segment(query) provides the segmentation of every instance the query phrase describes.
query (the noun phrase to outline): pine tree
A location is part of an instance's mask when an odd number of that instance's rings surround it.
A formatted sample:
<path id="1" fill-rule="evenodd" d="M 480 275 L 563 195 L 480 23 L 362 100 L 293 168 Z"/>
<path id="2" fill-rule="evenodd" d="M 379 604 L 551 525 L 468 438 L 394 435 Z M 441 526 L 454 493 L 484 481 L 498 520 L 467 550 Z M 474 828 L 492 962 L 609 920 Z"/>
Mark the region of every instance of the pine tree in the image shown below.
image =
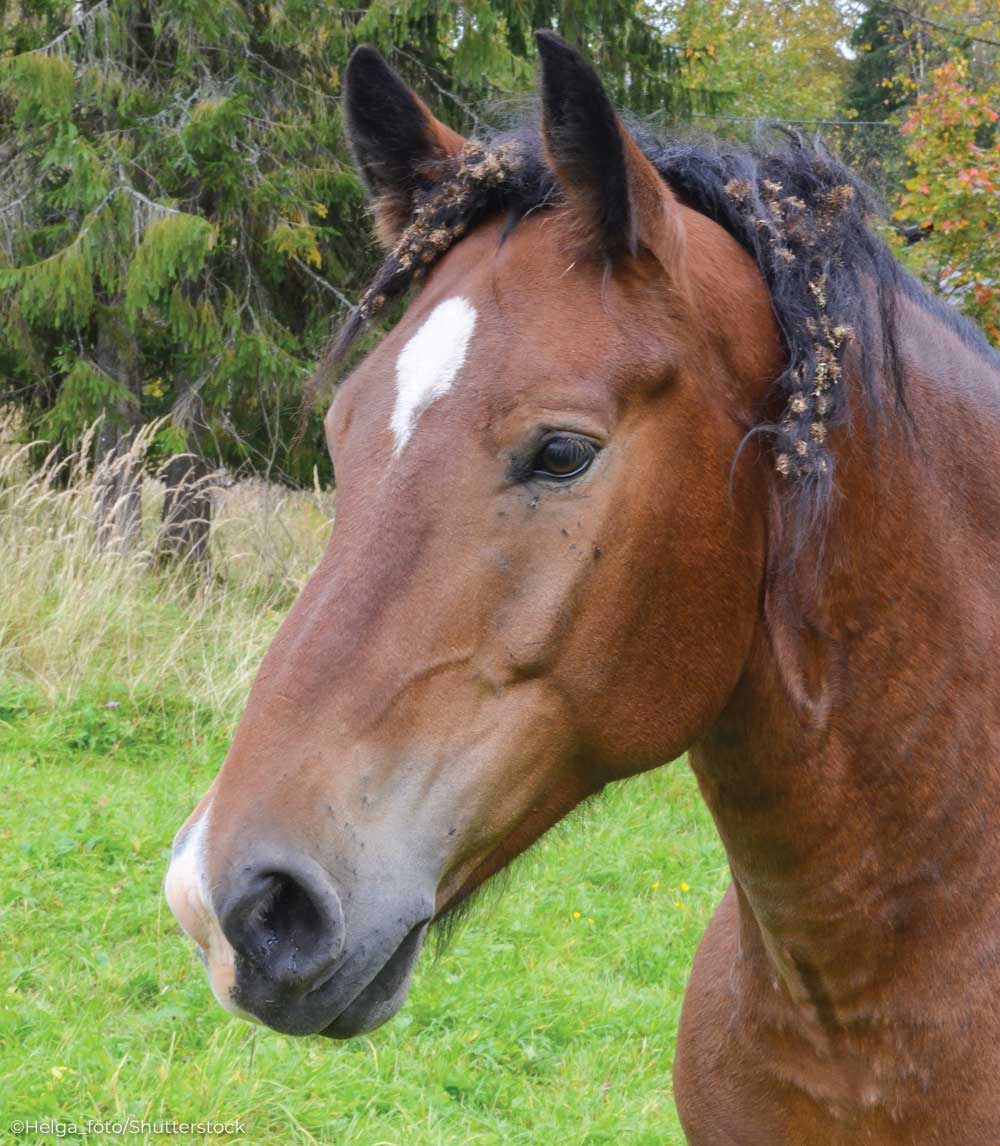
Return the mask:
<path id="1" fill-rule="evenodd" d="M 18 51 L 1 61 L 0 110 L 5 165 L 0 184 L 0 326 L 3 345 L 0 399 L 22 406 L 30 433 L 66 440 L 100 416 L 99 450 L 106 459 L 124 453 L 137 427 L 158 416 L 170 419 L 157 444 L 165 455 L 185 451 L 233 466 L 245 464 L 284 478 L 307 478 L 321 458 L 316 428 L 293 458 L 286 450 L 297 423 L 302 384 L 329 331 L 331 313 L 347 299 L 335 284 L 358 270 L 357 237 L 365 226 L 361 192 L 340 138 L 336 97 L 338 70 L 350 47 L 347 29 L 313 4 L 244 5 L 218 0 L 145 4 L 101 0 L 90 9 L 51 4 L 37 31 L 61 17 L 67 27 L 39 48 Z M 104 505 L 104 527 L 126 539 L 135 533 L 136 497 L 128 491 L 130 476 L 119 471 Z M 21 19 L 9 31 L 8 43 L 19 49 L 28 37 Z"/>

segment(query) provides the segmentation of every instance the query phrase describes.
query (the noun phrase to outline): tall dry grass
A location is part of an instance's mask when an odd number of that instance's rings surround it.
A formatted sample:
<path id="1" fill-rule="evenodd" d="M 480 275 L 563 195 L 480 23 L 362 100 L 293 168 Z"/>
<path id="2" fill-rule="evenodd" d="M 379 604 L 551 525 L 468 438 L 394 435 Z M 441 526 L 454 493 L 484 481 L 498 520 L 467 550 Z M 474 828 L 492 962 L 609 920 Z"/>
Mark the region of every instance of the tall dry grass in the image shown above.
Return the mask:
<path id="1" fill-rule="evenodd" d="M 238 715 L 260 658 L 287 609 L 321 555 L 328 536 L 333 510 L 332 492 L 292 492 L 259 480 L 214 486 L 210 566 L 157 561 L 157 539 L 164 489 L 154 478 L 141 477 L 142 531 L 127 548 L 99 544 L 95 504 L 108 474 L 93 470 L 90 435 L 69 456 L 54 450 L 37 466 L 39 447 L 4 445 L 0 434 L 0 682 L 32 684 L 54 702 L 87 689 L 112 687 L 135 698 L 162 695 L 213 708 L 227 722 Z M 144 474 L 155 426 L 137 436 L 129 451 L 113 463 Z"/>

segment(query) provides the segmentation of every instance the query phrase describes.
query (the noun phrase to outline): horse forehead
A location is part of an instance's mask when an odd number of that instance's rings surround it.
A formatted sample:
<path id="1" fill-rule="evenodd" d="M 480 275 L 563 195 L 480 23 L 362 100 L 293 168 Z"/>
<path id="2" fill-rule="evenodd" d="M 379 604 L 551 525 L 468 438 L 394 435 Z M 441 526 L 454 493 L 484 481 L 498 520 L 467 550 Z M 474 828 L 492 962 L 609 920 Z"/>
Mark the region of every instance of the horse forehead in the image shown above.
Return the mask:
<path id="1" fill-rule="evenodd" d="M 396 457 L 418 438 L 423 413 L 434 405 L 469 401 L 504 407 L 535 392 L 538 379 L 586 377 L 610 357 L 630 357 L 627 349 L 623 352 L 619 322 L 625 309 L 634 325 L 634 298 L 612 299 L 614 284 L 606 281 L 601 269 L 576 256 L 562 232 L 542 219 L 523 221 L 505 240 L 500 224 L 485 223 L 445 255 L 429 277 L 425 290 L 433 292 L 433 303 L 409 314 L 347 381 L 328 414 L 328 435 L 331 441 L 341 440 L 349 425 L 387 431 Z"/>
<path id="2" fill-rule="evenodd" d="M 478 318 L 477 308 L 466 296 L 454 295 L 439 303 L 422 322 L 399 351 L 395 364 L 395 396 L 390 422 L 397 454 L 406 446 L 422 413 L 433 403 L 441 399 L 452 389 L 465 363 Z"/>

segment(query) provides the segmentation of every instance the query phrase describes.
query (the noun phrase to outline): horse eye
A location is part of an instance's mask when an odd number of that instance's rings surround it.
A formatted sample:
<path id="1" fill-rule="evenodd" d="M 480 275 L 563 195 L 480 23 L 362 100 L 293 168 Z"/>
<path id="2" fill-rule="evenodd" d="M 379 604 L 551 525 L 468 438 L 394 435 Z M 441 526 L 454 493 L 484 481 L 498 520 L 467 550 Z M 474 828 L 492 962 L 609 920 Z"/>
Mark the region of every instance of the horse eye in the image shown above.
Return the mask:
<path id="1" fill-rule="evenodd" d="M 597 450 L 593 443 L 585 439 L 567 435 L 551 437 L 545 441 L 535 458 L 533 472 L 535 476 L 565 480 L 579 476 L 587 470 L 596 456 Z"/>

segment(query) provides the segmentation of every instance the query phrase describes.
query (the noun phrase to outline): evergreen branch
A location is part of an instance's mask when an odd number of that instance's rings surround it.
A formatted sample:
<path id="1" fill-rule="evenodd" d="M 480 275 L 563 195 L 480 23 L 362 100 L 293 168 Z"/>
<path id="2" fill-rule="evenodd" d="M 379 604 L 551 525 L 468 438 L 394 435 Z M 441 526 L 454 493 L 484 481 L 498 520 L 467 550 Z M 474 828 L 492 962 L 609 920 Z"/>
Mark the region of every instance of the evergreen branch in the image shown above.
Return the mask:
<path id="1" fill-rule="evenodd" d="M 909 9 L 897 4 L 893 4 L 890 9 L 914 21 L 944 32 L 978 43 L 994 47 L 1000 48 L 1000 40 L 993 39 L 976 35 L 964 29 L 940 22 L 918 14 Z"/>
<path id="2" fill-rule="evenodd" d="M 320 287 L 331 293 L 348 309 L 354 310 L 356 305 L 335 286 L 312 270 L 304 261 L 293 255 L 290 260 Z"/>
<path id="3" fill-rule="evenodd" d="M 107 9 L 109 0 L 100 0 L 86 12 L 81 14 L 78 10 L 78 6 L 74 5 L 70 26 L 46 44 L 38 48 L 29 50 L 25 55 L 37 54 L 48 55 L 54 50 L 58 49 L 63 42 L 74 32 L 83 27 L 100 12 Z"/>
<path id="4" fill-rule="evenodd" d="M 121 183 L 111 192 L 122 191 L 149 208 L 154 211 L 166 214 L 180 215 L 186 213 L 176 209 L 155 201 L 149 198 L 128 184 Z"/>
<path id="5" fill-rule="evenodd" d="M 263 56 L 246 47 L 243 52 L 247 57 L 256 61 L 277 76 L 288 83 L 334 104 L 339 104 L 339 99 L 335 96 L 297 80 L 269 61 Z M 218 48 L 217 51 L 225 51 L 225 48 Z"/>
<path id="6" fill-rule="evenodd" d="M 183 392 L 178 398 L 174 405 L 175 412 L 180 402 L 190 397 L 200 397 L 200 393 L 204 386 L 208 382 L 223 359 L 230 350 L 241 332 L 237 329 L 223 343 L 211 361 L 197 379 L 187 384 Z"/>
<path id="7" fill-rule="evenodd" d="M 20 271 L 36 270 L 62 257 L 81 243 L 97 221 L 98 215 L 120 188 L 116 186 L 109 191 L 94 208 L 85 215 L 80 229 L 71 241 L 65 246 L 33 264 L 10 269 Z"/>
<path id="8" fill-rule="evenodd" d="M 115 386 L 121 386 L 125 385 L 121 380 L 110 373 L 107 369 L 100 365 L 98 361 L 87 354 L 81 340 L 78 360 L 94 373 L 99 375 L 106 379 Z"/>
<path id="9" fill-rule="evenodd" d="M 186 213 L 150 199 L 129 185 L 123 183 L 113 186 L 85 216 L 80 229 L 71 241 L 65 246 L 35 263 L 11 269 L 20 271 L 35 270 L 63 256 L 79 244 L 87 235 L 95 224 L 100 213 L 116 194 L 123 192 L 154 211 L 166 214 L 181 215 Z M 191 216 L 197 218 L 201 216 Z"/>

